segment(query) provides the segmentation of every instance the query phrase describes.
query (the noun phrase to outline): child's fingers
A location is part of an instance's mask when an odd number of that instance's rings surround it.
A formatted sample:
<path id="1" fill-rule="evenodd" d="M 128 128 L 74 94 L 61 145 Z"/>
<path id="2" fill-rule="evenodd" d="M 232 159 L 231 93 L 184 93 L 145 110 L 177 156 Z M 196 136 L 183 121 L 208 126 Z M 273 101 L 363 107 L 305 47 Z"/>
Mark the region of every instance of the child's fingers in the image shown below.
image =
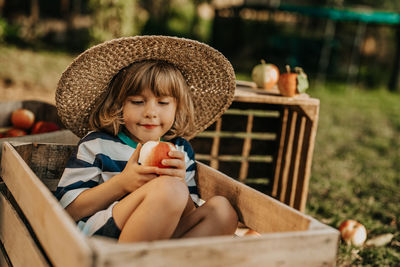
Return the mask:
<path id="1" fill-rule="evenodd" d="M 181 178 L 185 177 L 185 170 L 181 169 L 167 168 L 159 168 L 157 174 L 161 176 L 165 175 L 166 176 L 173 176 Z"/>
<path id="2" fill-rule="evenodd" d="M 140 144 L 139 142 L 134 152 L 129 160 L 129 161 L 134 163 L 138 163 L 138 157 L 139 159 L 140 151 L 142 146 L 141 142 Z"/>
<path id="3" fill-rule="evenodd" d="M 141 169 L 138 171 L 142 174 L 158 174 L 158 172 L 159 168 L 155 166 L 147 166 L 139 165 L 141 166 L 137 166 Z"/>
<path id="4" fill-rule="evenodd" d="M 163 159 L 161 163 L 164 166 L 175 168 L 181 169 L 185 169 L 185 162 L 181 159 Z"/>
<path id="5" fill-rule="evenodd" d="M 179 159 L 184 160 L 184 153 L 182 151 L 171 150 L 168 154 L 170 157 Z"/>

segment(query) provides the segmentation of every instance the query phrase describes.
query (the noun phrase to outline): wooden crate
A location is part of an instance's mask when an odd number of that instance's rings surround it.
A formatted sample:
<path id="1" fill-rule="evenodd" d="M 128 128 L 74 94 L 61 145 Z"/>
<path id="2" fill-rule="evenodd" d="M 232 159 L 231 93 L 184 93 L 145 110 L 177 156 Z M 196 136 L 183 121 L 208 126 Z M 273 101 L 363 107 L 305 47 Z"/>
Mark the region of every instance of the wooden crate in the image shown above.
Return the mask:
<path id="1" fill-rule="evenodd" d="M 228 175 L 301 211 L 305 210 L 313 151 L 318 121 L 319 105 L 319 100 L 312 98 L 305 94 L 294 97 L 281 97 L 276 90 L 268 93 L 238 84 L 235 94 L 234 102 L 221 118 L 191 141 L 198 160 Z"/>
<path id="2" fill-rule="evenodd" d="M 57 114 L 57 110 L 55 106 L 51 104 L 40 101 L 30 100 L 25 101 L 10 101 L 0 102 L 0 128 L 11 127 L 11 115 L 13 111 L 19 108 L 25 108 L 30 110 L 34 113 L 36 117 L 36 122 L 41 120 L 46 121 L 53 122 L 60 126 L 61 130 L 53 132 L 40 134 L 22 136 L 18 137 L 0 138 L 0 147 L 3 142 L 8 141 L 14 141 L 21 142 L 25 141 L 30 142 L 55 143 L 76 144 L 80 139 L 69 130 L 66 130 Z M 0 151 L 0 160 L 1 158 L 1 149 Z"/>
<path id="3" fill-rule="evenodd" d="M 251 236 L 237 237 L 225 236 L 183 239 L 127 244 L 117 244 L 114 240 L 96 237 L 86 238 L 77 228 L 72 219 L 64 210 L 53 195 L 58 180 L 69 156 L 76 146 L 62 144 L 11 144 L 7 142 L 3 144 L 2 169 L 1 176 L 6 184 L 1 186 L 0 205 L 0 237 L 3 247 L 2 263 L 10 262 L 15 266 L 133 266 L 266 266 L 335 266 L 339 234 L 337 230 L 325 225 L 310 217 L 199 162 L 197 180 L 201 197 L 206 200 L 215 195 L 222 195 L 228 198 L 238 213 L 240 221 L 245 225 L 261 233 L 261 237 Z"/>

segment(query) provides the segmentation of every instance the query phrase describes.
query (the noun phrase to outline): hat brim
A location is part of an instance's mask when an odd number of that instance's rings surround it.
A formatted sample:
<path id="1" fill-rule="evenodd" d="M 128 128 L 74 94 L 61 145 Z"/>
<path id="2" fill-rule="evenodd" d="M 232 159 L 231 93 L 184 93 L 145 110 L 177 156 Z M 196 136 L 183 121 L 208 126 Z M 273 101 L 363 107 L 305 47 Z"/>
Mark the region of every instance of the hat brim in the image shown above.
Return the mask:
<path id="1" fill-rule="evenodd" d="M 78 136 L 82 137 L 90 131 L 89 122 L 90 113 L 100 96 L 107 90 L 109 82 L 122 69 L 135 62 L 146 60 L 163 60 L 175 65 L 182 73 L 188 85 L 195 109 L 195 128 L 191 134 L 185 138 L 190 139 L 210 125 L 223 114 L 233 101 L 235 86 L 235 76 L 233 68 L 229 61 L 218 51 L 203 43 L 188 39 L 165 36 L 136 36 L 116 39 L 95 46 L 87 50 L 80 55 L 69 65 L 60 78 L 56 92 L 56 104 L 60 118 L 65 126 Z"/>

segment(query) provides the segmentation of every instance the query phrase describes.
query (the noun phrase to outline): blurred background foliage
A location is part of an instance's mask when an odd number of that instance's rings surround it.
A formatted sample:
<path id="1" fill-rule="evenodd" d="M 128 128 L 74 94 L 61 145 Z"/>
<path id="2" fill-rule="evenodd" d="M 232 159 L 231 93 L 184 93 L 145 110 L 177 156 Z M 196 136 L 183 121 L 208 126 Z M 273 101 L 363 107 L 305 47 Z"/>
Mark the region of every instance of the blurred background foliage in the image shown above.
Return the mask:
<path id="1" fill-rule="evenodd" d="M 383 19 L 376 21 L 363 21 L 363 19 L 342 19 L 330 16 L 332 11 L 349 10 L 355 14 L 371 14 L 376 11 L 388 16 L 400 10 L 400 1 L 384 0 L 380 1 L 366 0 L 305 0 L 301 1 L 287 0 L 111 0 L 0 0 L 0 42 L 35 49 L 47 49 L 78 53 L 95 44 L 114 38 L 124 36 L 158 34 L 179 36 L 198 40 L 208 43 L 225 54 L 234 66 L 240 79 L 249 79 L 250 69 L 262 59 L 276 64 L 283 72 L 286 64 L 293 66 L 302 66 L 310 76 L 312 81 L 345 80 L 350 84 L 368 88 L 387 87 L 393 90 L 398 90 L 399 58 L 399 23 Z M 313 9 L 301 9 L 306 6 Z"/>

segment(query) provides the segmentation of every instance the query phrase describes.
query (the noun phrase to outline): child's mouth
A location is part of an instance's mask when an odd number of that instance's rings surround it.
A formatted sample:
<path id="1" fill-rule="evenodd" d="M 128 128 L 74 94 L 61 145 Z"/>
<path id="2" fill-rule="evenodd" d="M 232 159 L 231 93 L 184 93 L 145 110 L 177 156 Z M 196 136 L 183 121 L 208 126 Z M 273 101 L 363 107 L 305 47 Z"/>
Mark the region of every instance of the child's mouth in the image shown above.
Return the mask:
<path id="1" fill-rule="evenodd" d="M 142 126 L 147 129 L 152 129 L 157 127 L 157 125 L 143 124 Z"/>

